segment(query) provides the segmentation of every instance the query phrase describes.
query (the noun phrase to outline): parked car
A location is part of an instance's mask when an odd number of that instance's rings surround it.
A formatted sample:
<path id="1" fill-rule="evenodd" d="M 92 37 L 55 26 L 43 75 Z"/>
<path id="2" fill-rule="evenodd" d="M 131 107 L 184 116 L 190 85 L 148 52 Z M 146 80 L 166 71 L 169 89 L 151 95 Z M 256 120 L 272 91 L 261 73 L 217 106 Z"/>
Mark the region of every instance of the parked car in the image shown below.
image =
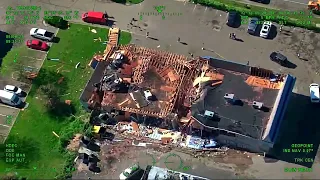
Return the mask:
<path id="1" fill-rule="evenodd" d="M 45 16 L 44 19 L 45 23 L 46 23 L 54 27 L 61 28 L 59 29 L 64 29 L 68 28 L 68 21 L 64 20 L 62 17 L 58 16 Z"/>
<path id="2" fill-rule="evenodd" d="M 273 61 L 278 63 L 283 66 L 288 64 L 288 62 L 287 57 L 282 54 L 278 52 L 272 52 L 270 55 L 270 59 Z"/>
<path id="3" fill-rule="evenodd" d="M 259 19 L 255 17 L 254 17 L 250 19 L 249 22 L 247 31 L 248 33 L 253 35 L 254 33 L 255 35 L 256 30 L 258 25 Z"/>
<path id="4" fill-rule="evenodd" d="M 125 180 L 131 175 L 135 172 L 139 170 L 140 168 L 138 164 L 134 164 L 134 165 L 126 169 L 119 175 L 119 179 L 121 180 Z"/>
<path id="5" fill-rule="evenodd" d="M 228 14 L 228 18 L 226 24 L 231 27 L 235 27 L 239 21 L 240 15 L 235 11 L 230 11 Z"/>
<path id="6" fill-rule="evenodd" d="M 87 12 L 82 14 L 82 20 L 85 22 L 89 23 L 102 24 L 106 24 L 108 19 L 108 15 L 106 13 L 91 11 Z"/>
<path id="7" fill-rule="evenodd" d="M 320 101 L 319 88 L 319 84 L 313 83 L 312 84 L 311 83 L 309 87 L 310 89 L 310 99 L 312 103 L 319 103 Z"/>
<path id="8" fill-rule="evenodd" d="M 26 46 L 29 48 L 38 50 L 47 51 L 49 49 L 49 45 L 45 42 L 39 41 L 41 40 L 37 40 L 33 39 L 35 40 L 30 40 L 26 41 Z"/>
<path id="9" fill-rule="evenodd" d="M 35 38 L 36 38 L 47 41 L 52 41 L 54 37 L 54 33 L 48 31 L 43 29 L 36 28 L 32 28 L 30 31 L 30 35 Z"/>
<path id="10" fill-rule="evenodd" d="M 264 38 L 268 38 L 272 25 L 272 22 L 268 21 L 265 21 L 262 26 L 260 33 L 260 37 Z"/>
<path id="11" fill-rule="evenodd" d="M 22 89 L 16 86 L 10 85 L 6 85 L 4 88 L 5 91 L 11 92 L 16 94 L 19 95 L 22 93 Z"/>
<path id="12" fill-rule="evenodd" d="M 4 90 L 0 90 L 0 102 L 11 106 L 18 106 L 23 103 L 22 102 L 21 98 L 16 94 L 15 93 Z"/>

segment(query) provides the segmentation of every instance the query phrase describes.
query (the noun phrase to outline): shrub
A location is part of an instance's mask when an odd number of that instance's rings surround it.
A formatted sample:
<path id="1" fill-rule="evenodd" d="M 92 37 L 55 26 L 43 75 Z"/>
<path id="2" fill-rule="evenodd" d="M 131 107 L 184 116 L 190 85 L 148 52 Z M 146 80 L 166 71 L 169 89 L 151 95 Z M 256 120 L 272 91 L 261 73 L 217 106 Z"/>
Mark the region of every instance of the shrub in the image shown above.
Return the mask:
<path id="1" fill-rule="evenodd" d="M 67 29 L 68 27 L 68 21 L 64 20 L 62 17 L 58 16 L 45 16 L 44 19 L 45 22 L 50 25 L 61 29 Z"/>

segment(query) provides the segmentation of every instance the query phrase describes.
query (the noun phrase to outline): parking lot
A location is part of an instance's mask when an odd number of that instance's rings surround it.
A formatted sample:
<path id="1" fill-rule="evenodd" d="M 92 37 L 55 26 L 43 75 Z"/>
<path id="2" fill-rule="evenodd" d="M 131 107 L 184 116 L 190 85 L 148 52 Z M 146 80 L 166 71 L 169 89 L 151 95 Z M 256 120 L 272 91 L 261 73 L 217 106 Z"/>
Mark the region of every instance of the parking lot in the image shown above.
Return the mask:
<path id="1" fill-rule="evenodd" d="M 5 139 L 9 133 L 14 122 L 20 110 L 20 109 L 13 107 L 0 103 L 0 143 L 4 142 Z M 4 86 L 7 85 L 13 85 L 21 88 L 23 91 L 28 92 L 30 87 L 30 85 L 19 82 L 9 78 L 5 78 L 1 77 L 0 80 L 0 89 L 4 89 Z M 25 100 L 25 97 L 23 97 L 23 100 Z"/>
<path id="2" fill-rule="evenodd" d="M 19 15 L 14 15 L 15 20 L 15 24 L 6 24 L 6 9 L 10 6 L 14 7 L 20 5 L 30 6 L 29 2 L 23 1 L 19 1 L 19 4 L 13 2 L 5 1 L 0 1 L 0 24 L 1 32 L 10 35 L 18 35 L 23 37 L 18 42 L 11 44 L 5 44 L 6 37 L 1 38 L 1 43 L 5 46 L 13 46 L 10 48 L 4 48 L 8 51 L 15 48 L 22 46 L 26 46 L 25 44 L 26 40 L 34 39 L 30 35 L 30 28 L 42 28 L 55 33 L 57 29 L 49 26 L 46 27 L 43 23 L 42 20 L 44 14 L 42 10 L 39 14 L 40 17 L 35 24 L 30 23 L 25 23 L 24 18 L 28 18 L 30 19 L 36 15 L 36 13 L 29 15 L 25 14 Z M 17 61 L 16 66 L 23 66 L 34 69 L 31 71 L 38 71 L 42 64 L 43 60 L 46 55 L 46 52 L 32 50 L 20 52 L 16 52 L 16 57 Z M 1 52 L 0 58 L 3 58 L 3 53 L 6 54 L 7 52 Z M 37 5 L 37 3 L 32 3 L 33 7 Z M 14 72 L 13 77 L 17 76 Z"/>
<path id="3" fill-rule="evenodd" d="M 153 12 L 153 6 L 166 6 L 164 12 L 171 13 L 182 13 L 182 16 L 168 16 L 163 20 L 161 16 L 149 15 L 140 20 L 138 14 L 134 17 L 139 20 L 134 23 L 134 27 L 128 25 L 128 30 L 134 33 L 133 43 L 144 46 L 162 49 L 187 55 L 191 53 L 195 56 L 206 56 L 208 55 L 245 64 L 249 61 L 250 65 L 273 70 L 273 71 L 283 73 L 289 73 L 297 77 L 297 85 L 294 91 L 300 94 L 309 95 L 308 88 L 310 83 L 315 82 L 320 82 L 319 69 L 320 71 L 320 42 L 319 44 L 320 35 L 316 33 L 298 28 L 288 27 L 283 27 L 282 33 L 279 30 L 279 25 L 274 23 L 272 35 L 270 39 L 264 39 L 258 36 L 249 35 L 246 31 L 247 29 L 247 24 L 243 24 L 238 28 L 231 28 L 226 25 L 227 13 L 210 8 L 186 2 L 168 1 L 155 2 L 151 0 L 143 3 L 140 8 L 139 12 Z M 278 51 L 286 56 L 289 61 L 296 65 L 296 68 L 288 68 L 271 61 L 269 56 L 273 51 Z M 229 33 L 235 33 L 241 41 L 236 41 L 229 39 Z M 115 12 L 111 14 L 116 20 L 119 15 Z M 145 37 L 146 32 L 149 32 L 150 39 Z M 297 53 L 301 54 L 301 59 L 297 58 Z M 204 51 L 200 48 L 203 47 L 208 50 Z M 182 43 L 176 42 L 180 38 Z"/>

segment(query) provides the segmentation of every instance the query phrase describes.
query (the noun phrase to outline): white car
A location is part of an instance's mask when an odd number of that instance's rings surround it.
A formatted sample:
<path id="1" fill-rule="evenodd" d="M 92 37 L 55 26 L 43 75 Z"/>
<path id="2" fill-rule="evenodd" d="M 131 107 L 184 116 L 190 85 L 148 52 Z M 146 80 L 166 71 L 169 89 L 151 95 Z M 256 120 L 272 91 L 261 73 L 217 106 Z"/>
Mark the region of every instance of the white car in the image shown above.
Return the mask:
<path id="1" fill-rule="evenodd" d="M 319 84 L 313 83 L 312 84 L 311 83 L 309 87 L 310 89 L 310 99 L 312 103 L 319 103 L 320 101 L 319 88 Z"/>
<path id="2" fill-rule="evenodd" d="M 272 22 L 268 21 L 265 21 L 262 26 L 260 33 L 260 37 L 264 38 L 268 38 L 272 25 Z"/>
<path id="3" fill-rule="evenodd" d="M 30 31 L 30 36 L 32 36 L 32 37 L 47 41 L 52 41 L 54 36 L 54 33 L 48 31 L 43 29 L 36 28 L 32 28 Z"/>
<path id="4" fill-rule="evenodd" d="M 5 91 L 12 92 L 18 95 L 20 95 L 22 93 L 22 89 L 18 87 L 11 85 L 6 85 L 4 88 Z"/>
<path id="5" fill-rule="evenodd" d="M 134 165 L 126 169 L 119 175 L 119 179 L 121 180 L 125 180 L 131 175 L 135 172 L 140 169 L 139 165 L 137 164 Z"/>

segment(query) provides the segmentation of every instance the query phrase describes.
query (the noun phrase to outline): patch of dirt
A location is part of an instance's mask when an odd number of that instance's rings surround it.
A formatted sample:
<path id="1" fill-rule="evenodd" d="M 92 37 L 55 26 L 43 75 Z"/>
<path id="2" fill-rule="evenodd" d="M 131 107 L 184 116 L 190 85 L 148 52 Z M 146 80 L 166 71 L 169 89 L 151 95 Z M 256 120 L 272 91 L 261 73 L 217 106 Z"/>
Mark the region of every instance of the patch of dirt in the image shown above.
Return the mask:
<path id="1" fill-rule="evenodd" d="M 249 168 L 253 163 L 252 159 L 252 155 L 250 153 L 233 150 L 229 150 L 227 153 L 227 155 L 222 157 L 213 157 L 215 162 L 217 162 L 227 164 L 232 164 L 234 165 L 236 170 L 241 171 L 243 171 Z"/>
<path id="2" fill-rule="evenodd" d="M 213 20 L 210 22 L 214 25 L 219 25 L 219 21 L 215 20 Z"/>
<path id="3" fill-rule="evenodd" d="M 80 145 L 80 141 L 82 136 L 81 134 L 76 134 L 72 140 L 71 139 L 67 147 L 67 150 L 75 152 L 79 149 Z"/>

